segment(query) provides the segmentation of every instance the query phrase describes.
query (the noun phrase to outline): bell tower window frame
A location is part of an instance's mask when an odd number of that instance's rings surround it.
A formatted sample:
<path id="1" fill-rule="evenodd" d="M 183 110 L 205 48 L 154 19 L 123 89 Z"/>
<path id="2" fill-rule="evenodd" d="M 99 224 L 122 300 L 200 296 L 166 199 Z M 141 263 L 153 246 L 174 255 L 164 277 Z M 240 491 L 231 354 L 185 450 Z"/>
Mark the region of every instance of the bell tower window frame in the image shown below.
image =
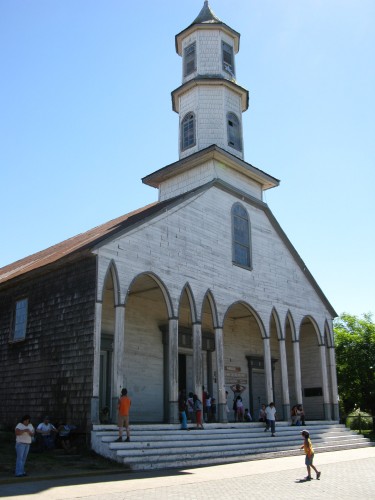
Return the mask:
<path id="1" fill-rule="evenodd" d="M 228 145 L 233 148 L 241 152 L 242 152 L 242 138 L 240 121 L 236 114 L 229 112 L 227 115 L 227 133 Z"/>
<path id="2" fill-rule="evenodd" d="M 185 77 L 195 72 L 197 68 L 196 44 L 196 43 L 197 42 L 194 42 L 185 47 L 184 52 L 183 63 L 184 73 L 184 77 Z"/>
<path id="3" fill-rule="evenodd" d="M 235 77 L 234 56 L 233 47 L 227 43 L 223 41 L 222 44 L 222 60 L 223 70 L 229 74 L 232 78 L 236 78 Z"/>
<path id="4" fill-rule="evenodd" d="M 196 145 L 196 123 L 195 114 L 192 112 L 188 112 L 182 120 L 181 125 L 181 151 L 184 151 Z"/>

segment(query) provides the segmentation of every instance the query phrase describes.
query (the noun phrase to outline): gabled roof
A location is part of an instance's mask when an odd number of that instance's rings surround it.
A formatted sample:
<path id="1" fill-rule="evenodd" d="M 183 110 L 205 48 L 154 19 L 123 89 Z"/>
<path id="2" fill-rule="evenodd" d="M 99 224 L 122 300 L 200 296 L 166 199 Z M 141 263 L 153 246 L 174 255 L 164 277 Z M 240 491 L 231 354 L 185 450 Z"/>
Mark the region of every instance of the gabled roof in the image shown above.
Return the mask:
<path id="1" fill-rule="evenodd" d="M 66 240 L 41 251 L 10 264 L 0 269 L 0 284 L 10 280 L 18 276 L 48 265 L 71 255 L 92 247 L 100 241 L 119 231 L 127 225 L 133 223 L 142 218 L 146 217 L 157 209 L 161 208 L 162 203 L 153 203 L 144 207 L 126 214 Z"/>
<path id="2" fill-rule="evenodd" d="M 273 215 L 267 204 L 228 184 L 219 179 L 215 179 L 191 191 L 162 202 L 156 202 L 107 222 L 94 228 L 11 264 L 0 269 L 0 285 L 28 273 L 55 263 L 68 260 L 86 251 L 94 250 L 110 238 L 120 236 L 122 232 L 131 229 L 138 224 L 142 224 L 149 218 L 178 204 L 183 200 L 188 199 L 196 194 L 214 187 L 221 189 L 263 210 L 277 233 L 288 248 L 301 270 L 331 314 L 332 318 L 337 316 L 337 314 L 294 247 Z"/>

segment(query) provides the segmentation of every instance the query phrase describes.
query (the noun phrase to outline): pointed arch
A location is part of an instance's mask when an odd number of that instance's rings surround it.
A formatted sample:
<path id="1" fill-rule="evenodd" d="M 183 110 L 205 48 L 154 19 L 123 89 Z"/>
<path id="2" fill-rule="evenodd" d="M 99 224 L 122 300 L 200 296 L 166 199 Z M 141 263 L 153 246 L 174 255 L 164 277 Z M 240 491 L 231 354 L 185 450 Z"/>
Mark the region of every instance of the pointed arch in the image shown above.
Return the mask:
<path id="1" fill-rule="evenodd" d="M 285 318 L 284 332 L 284 337 L 286 337 L 287 324 L 288 325 L 289 324 L 291 332 L 292 340 L 292 341 L 296 341 L 297 339 L 297 334 L 294 320 L 290 310 L 288 310 L 288 311 Z"/>
<path id="2" fill-rule="evenodd" d="M 216 302 L 213 295 L 211 290 L 209 288 L 206 292 L 202 302 L 201 314 L 201 318 L 202 318 L 204 305 L 206 300 L 208 301 L 211 311 L 213 327 L 215 328 L 219 327 L 218 314 L 217 309 Z"/>
<path id="3" fill-rule="evenodd" d="M 327 347 L 334 347 L 334 339 L 333 332 L 331 329 L 327 320 L 325 320 L 324 327 L 324 342 Z M 326 338 L 327 340 L 327 341 L 325 340 Z"/>
<path id="4" fill-rule="evenodd" d="M 184 293 L 186 293 L 190 307 L 190 309 L 192 317 L 192 322 L 194 323 L 198 321 L 197 313 L 197 309 L 194 295 L 193 294 L 190 284 L 187 281 L 181 291 L 179 302 L 179 306 L 181 303 Z"/>
<path id="5" fill-rule="evenodd" d="M 278 340 L 284 339 L 284 333 L 282 328 L 281 327 L 280 319 L 275 307 L 273 307 L 270 317 L 270 330 L 271 332 L 271 327 L 272 319 L 273 319 L 275 323 L 277 336 Z"/>
<path id="6" fill-rule="evenodd" d="M 317 337 L 318 343 L 318 345 L 324 345 L 324 339 L 321 334 L 319 327 L 317 323 L 313 317 L 309 315 L 307 315 L 302 318 L 299 328 L 298 336 L 300 339 L 301 332 L 303 325 L 307 323 L 307 321 L 311 323 L 315 331 Z"/>
<path id="7" fill-rule="evenodd" d="M 101 291 L 99 295 L 101 301 L 105 300 L 104 299 L 105 287 L 109 276 L 111 276 L 114 288 L 113 292 L 114 296 L 115 306 L 119 305 L 121 301 L 120 296 L 120 283 L 118 271 L 116 263 L 113 258 L 109 263 L 105 275 Z"/>

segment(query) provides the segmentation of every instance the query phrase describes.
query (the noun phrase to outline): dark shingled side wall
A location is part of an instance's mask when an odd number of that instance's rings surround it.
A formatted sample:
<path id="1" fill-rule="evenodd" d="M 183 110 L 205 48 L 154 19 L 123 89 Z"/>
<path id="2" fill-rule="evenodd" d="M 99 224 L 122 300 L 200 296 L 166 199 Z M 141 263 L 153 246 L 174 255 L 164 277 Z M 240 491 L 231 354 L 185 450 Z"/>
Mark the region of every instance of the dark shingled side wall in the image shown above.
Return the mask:
<path id="1" fill-rule="evenodd" d="M 0 291 L 0 367 L 1 371 L 0 394 L 0 424 L 12 426 L 19 422 L 22 415 L 29 412 L 35 425 L 39 423 L 43 414 L 49 414 L 53 422 L 65 420 L 85 428 L 90 418 L 90 401 L 92 393 L 93 339 L 94 325 L 96 276 L 96 257 L 87 257 L 80 260 L 22 281 L 16 285 L 11 283 Z M 15 300 L 28 296 L 28 318 L 26 340 L 14 343 L 9 342 Z"/>

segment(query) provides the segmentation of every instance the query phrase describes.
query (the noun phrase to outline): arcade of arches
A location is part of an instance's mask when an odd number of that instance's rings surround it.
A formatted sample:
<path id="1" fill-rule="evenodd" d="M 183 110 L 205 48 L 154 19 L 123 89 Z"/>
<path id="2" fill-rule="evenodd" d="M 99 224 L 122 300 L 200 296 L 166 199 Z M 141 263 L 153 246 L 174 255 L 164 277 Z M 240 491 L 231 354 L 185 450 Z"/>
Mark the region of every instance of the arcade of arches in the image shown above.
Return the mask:
<path id="1" fill-rule="evenodd" d="M 199 307 L 188 283 L 181 291 L 178 306 L 174 310 L 168 290 L 156 275 L 142 274 L 134 278 L 129 288 L 125 303 L 120 303 L 115 271 L 110 270 L 106 277 L 102 302 L 97 304 L 97 315 L 100 327 L 100 340 L 97 352 L 97 379 L 94 383 L 94 395 L 99 400 L 98 407 L 108 406 L 115 421 L 117 399 L 122 387 L 126 387 L 132 399 L 132 422 L 178 422 L 178 393 L 181 389 L 195 393 L 201 398 L 203 385 L 217 403 L 217 421 L 224 422 L 233 419 L 231 385 L 238 383 L 247 387 L 242 396 L 245 405 L 256 421 L 261 403 L 275 402 L 279 419 L 288 421 L 291 405 L 302 404 L 309 419 L 336 419 L 337 387 L 335 375 L 332 335 L 327 324 L 322 336 L 313 317 L 305 316 L 297 329 L 290 310 L 285 318 L 280 318 L 275 308 L 270 312 L 269 325 L 265 325 L 251 305 L 240 301 L 232 304 L 220 315 L 214 295 L 208 290 Z"/>

